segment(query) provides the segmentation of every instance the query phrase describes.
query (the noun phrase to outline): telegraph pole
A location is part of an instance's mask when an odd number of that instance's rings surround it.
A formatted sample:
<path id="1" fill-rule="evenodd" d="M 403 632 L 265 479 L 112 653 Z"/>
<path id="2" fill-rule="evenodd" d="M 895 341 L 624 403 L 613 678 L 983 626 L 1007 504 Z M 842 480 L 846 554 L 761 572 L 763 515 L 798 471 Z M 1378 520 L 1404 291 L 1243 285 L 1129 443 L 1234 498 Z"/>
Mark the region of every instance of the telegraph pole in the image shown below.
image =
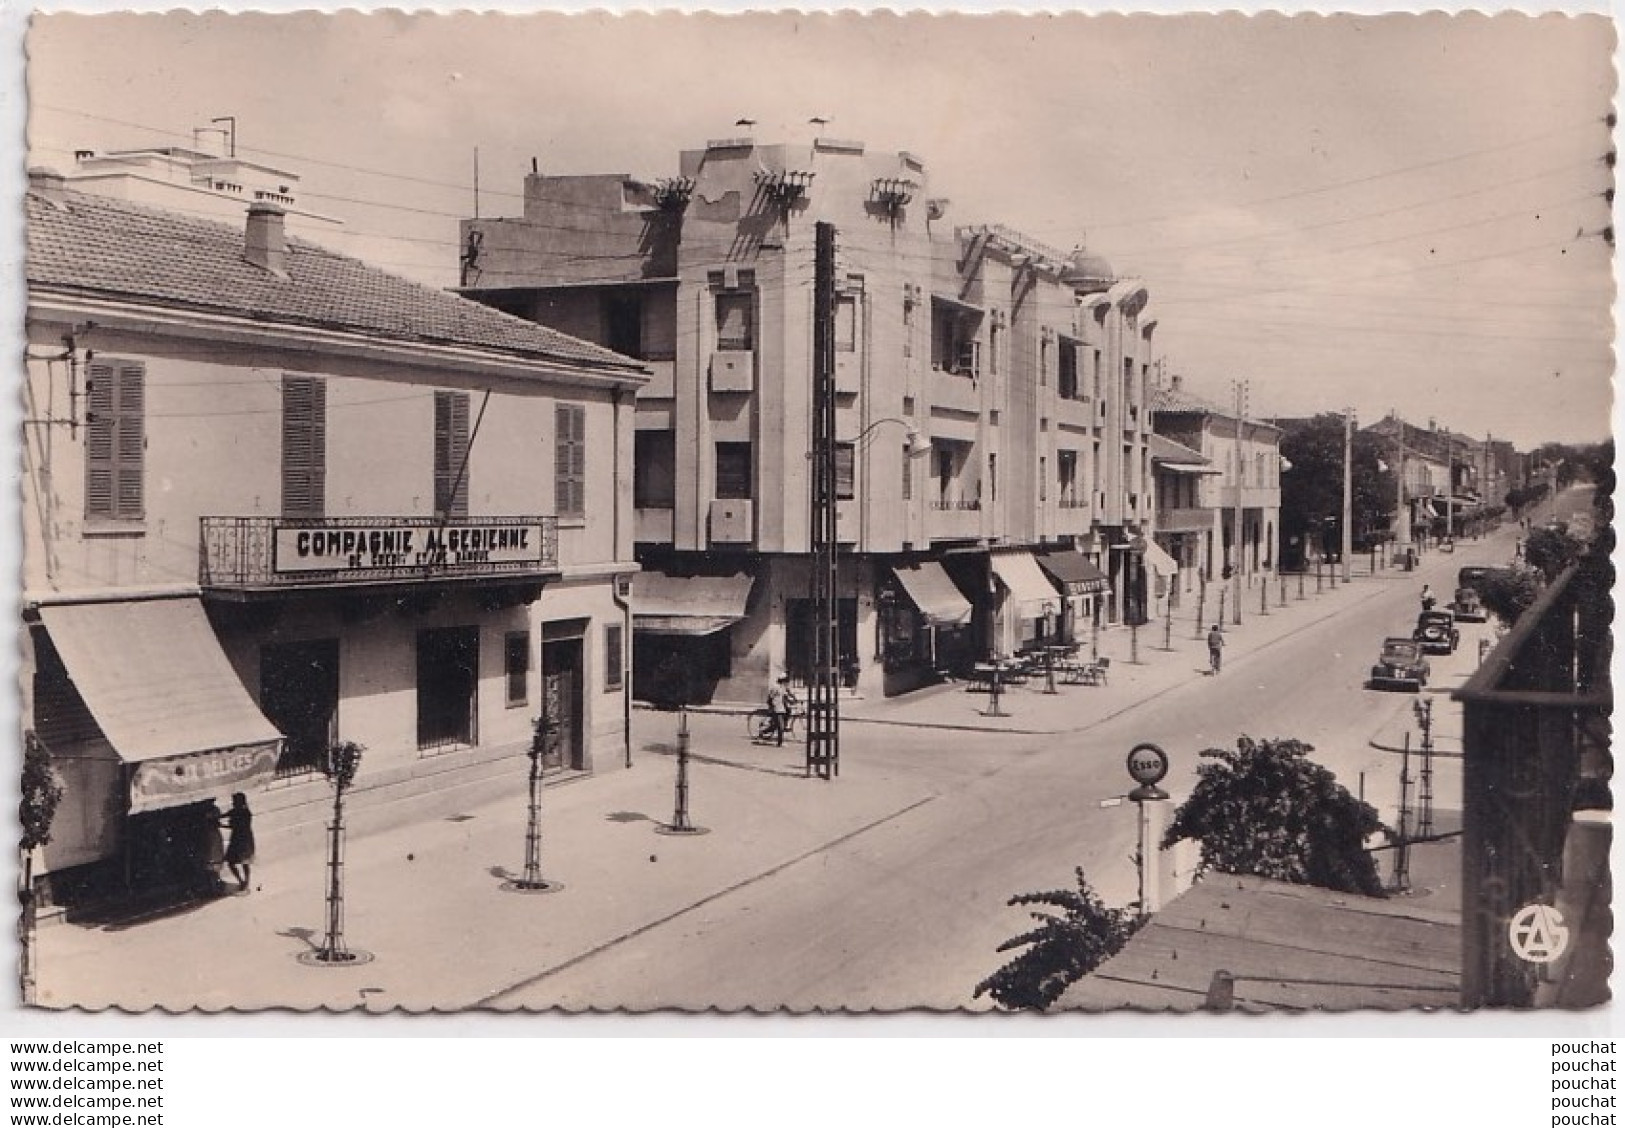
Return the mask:
<path id="1" fill-rule="evenodd" d="M 1353 408 L 1345 408 L 1344 423 L 1342 522 L 1341 552 L 1342 556 L 1342 578 L 1346 584 L 1351 578 L 1352 534 L 1352 443 L 1354 423 Z"/>
<path id="2" fill-rule="evenodd" d="M 1242 451 L 1243 417 L 1246 411 L 1248 386 L 1246 381 L 1234 381 L 1235 414 L 1235 451 L 1236 473 L 1232 527 L 1232 535 L 1234 555 L 1233 576 L 1235 587 L 1233 603 L 1233 624 L 1240 625 L 1242 620 L 1243 570 L 1244 553 L 1242 541 L 1243 533 L 1243 482 L 1245 465 Z"/>
<path id="3" fill-rule="evenodd" d="M 829 780 L 839 773 L 838 544 L 835 453 L 836 449 L 835 389 L 834 385 L 835 227 L 821 221 L 815 225 L 815 260 L 813 349 L 813 413 L 811 499 L 812 598 L 814 637 L 812 681 L 809 689 L 805 773 Z"/>

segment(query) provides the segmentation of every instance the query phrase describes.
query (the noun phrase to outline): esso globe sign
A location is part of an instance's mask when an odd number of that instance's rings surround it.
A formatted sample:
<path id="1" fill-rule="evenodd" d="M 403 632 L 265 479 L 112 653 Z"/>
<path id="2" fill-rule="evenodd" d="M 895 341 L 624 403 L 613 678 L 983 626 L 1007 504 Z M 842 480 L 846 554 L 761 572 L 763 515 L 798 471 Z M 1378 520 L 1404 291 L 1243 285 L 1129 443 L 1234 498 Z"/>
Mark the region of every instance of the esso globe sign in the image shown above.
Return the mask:
<path id="1" fill-rule="evenodd" d="M 1169 770 L 1169 757 L 1158 745 L 1150 743 L 1142 743 L 1133 747 L 1128 754 L 1126 762 L 1128 773 L 1135 783 L 1144 786 L 1155 785 L 1165 778 Z"/>

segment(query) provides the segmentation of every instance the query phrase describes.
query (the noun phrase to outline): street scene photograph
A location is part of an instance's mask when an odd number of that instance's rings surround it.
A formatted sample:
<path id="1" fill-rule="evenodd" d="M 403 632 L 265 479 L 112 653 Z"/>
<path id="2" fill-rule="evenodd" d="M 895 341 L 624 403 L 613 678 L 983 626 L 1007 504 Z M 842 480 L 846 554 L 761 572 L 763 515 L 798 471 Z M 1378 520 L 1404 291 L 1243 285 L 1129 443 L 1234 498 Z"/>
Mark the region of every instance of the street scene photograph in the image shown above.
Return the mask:
<path id="1" fill-rule="evenodd" d="M 17 1005 L 31 1012 L 1243 1015 L 1602 1012 L 1610 1001 L 1615 25 L 1600 14 L 1114 15 L 815 13 L 55 13 L 29 20 L 21 296 Z"/>

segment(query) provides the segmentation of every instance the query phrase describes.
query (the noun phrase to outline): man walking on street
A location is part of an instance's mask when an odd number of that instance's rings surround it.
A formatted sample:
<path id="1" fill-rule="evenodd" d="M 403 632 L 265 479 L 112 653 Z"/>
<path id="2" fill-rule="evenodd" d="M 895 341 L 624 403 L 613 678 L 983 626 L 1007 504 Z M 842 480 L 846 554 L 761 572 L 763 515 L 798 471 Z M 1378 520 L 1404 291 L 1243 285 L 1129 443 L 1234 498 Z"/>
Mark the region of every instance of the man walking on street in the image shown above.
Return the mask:
<path id="1" fill-rule="evenodd" d="M 1211 629 L 1207 637 L 1207 642 L 1210 659 L 1210 671 L 1212 675 L 1216 675 L 1220 672 L 1222 664 L 1222 651 L 1224 644 L 1223 634 L 1219 625 L 1215 624 Z"/>
<path id="2" fill-rule="evenodd" d="M 767 693 L 767 706 L 771 715 L 772 733 L 776 738 L 776 744 L 782 747 L 792 707 L 792 700 L 788 687 L 788 676 L 780 676 Z"/>

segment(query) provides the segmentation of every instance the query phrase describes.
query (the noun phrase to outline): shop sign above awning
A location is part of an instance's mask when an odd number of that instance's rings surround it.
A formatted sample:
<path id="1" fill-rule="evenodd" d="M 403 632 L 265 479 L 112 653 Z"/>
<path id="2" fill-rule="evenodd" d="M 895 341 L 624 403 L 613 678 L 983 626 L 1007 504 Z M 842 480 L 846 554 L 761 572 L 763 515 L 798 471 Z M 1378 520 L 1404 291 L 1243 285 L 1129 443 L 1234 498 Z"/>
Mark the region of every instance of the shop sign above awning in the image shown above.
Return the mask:
<path id="1" fill-rule="evenodd" d="M 928 560 L 910 565 L 896 565 L 893 572 L 903 589 L 919 611 L 930 622 L 937 625 L 959 625 L 968 621 L 973 607 L 953 582 L 939 562 Z"/>
<path id="2" fill-rule="evenodd" d="M 243 791 L 273 775 L 283 735 L 263 716 L 224 654 L 199 599 L 183 598 L 44 606 L 39 614 L 70 678 L 105 737 L 124 762 L 133 766 L 130 800 L 133 812 L 176 806 Z"/>
<path id="3" fill-rule="evenodd" d="M 747 573 L 718 576 L 681 576 L 652 570 L 637 573 L 633 585 L 634 630 L 644 634 L 701 636 L 711 634 L 727 628 L 744 618 L 754 577 Z"/>
<path id="4" fill-rule="evenodd" d="M 1026 552 L 1011 552 L 990 556 L 990 565 L 995 575 L 1010 593 L 1010 597 L 1019 605 L 1023 618 L 1037 618 L 1045 615 L 1044 604 L 1059 605 L 1058 591 L 1039 568 L 1032 555 Z"/>
<path id="5" fill-rule="evenodd" d="M 1070 596 L 1090 595 L 1108 592 L 1110 588 L 1108 578 L 1081 554 L 1068 548 L 1035 554 L 1038 565 Z"/>

